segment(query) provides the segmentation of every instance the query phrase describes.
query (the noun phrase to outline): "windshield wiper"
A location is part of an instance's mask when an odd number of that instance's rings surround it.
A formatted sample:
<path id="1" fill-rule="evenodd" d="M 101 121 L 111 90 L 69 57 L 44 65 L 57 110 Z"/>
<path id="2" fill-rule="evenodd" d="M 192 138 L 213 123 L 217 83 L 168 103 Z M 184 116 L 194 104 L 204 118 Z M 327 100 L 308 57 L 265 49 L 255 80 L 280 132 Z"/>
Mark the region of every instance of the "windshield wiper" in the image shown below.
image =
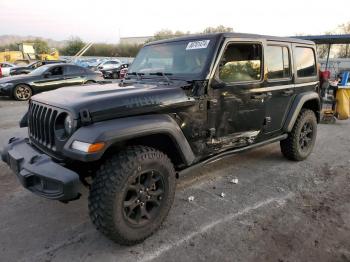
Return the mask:
<path id="1" fill-rule="evenodd" d="M 142 80 L 142 75 L 146 75 L 144 73 L 136 72 L 130 72 L 132 73 L 128 73 L 128 75 L 135 75 L 137 78 L 137 80 Z"/>
<path id="2" fill-rule="evenodd" d="M 165 80 L 169 83 L 171 83 L 171 80 L 166 76 L 168 75 L 172 75 L 172 73 L 157 72 L 153 72 L 155 73 L 150 73 L 150 75 L 152 75 L 163 76 Z"/>

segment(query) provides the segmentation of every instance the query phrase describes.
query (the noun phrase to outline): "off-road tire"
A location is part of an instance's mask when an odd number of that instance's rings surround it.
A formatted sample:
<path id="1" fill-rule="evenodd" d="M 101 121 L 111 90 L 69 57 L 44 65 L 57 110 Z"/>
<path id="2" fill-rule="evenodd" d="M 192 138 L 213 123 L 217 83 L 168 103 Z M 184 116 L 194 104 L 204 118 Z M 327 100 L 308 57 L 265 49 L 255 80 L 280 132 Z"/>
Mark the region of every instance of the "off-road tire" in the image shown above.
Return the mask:
<path id="1" fill-rule="evenodd" d="M 133 245 L 141 242 L 156 231 L 166 217 L 173 203 L 176 185 L 175 180 L 176 174 L 171 160 L 162 152 L 150 147 L 142 146 L 131 146 L 106 160 L 97 172 L 92 184 L 89 197 L 89 214 L 92 221 L 96 228 L 110 239 L 122 245 Z M 147 170 L 154 170 L 161 175 L 165 185 L 161 204 L 154 218 L 147 225 L 141 226 L 134 226 L 129 223 L 125 217 L 125 196 L 129 189 L 128 189 L 134 179 Z"/>
<path id="2" fill-rule="evenodd" d="M 33 94 L 33 92 L 30 86 L 24 84 L 20 84 L 16 86 L 15 87 L 13 90 L 13 98 L 18 101 L 25 101 L 30 99 Z"/>
<path id="3" fill-rule="evenodd" d="M 296 161 L 301 161 L 307 158 L 311 153 L 313 149 L 315 143 L 317 132 L 317 122 L 315 114 L 312 110 L 306 109 L 302 109 L 298 116 L 298 117 L 294 125 L 292 131 L 288 135 L 288 137 L 284 140 L 280 141 L 280 146 L 282 154 L 288 159 Z M 307 122 L 312 128 L 312 133 L 311 137 L 310 144 L 304 151 L 301 147 L 300 142 L 301 133 L 302 129 Z"/>

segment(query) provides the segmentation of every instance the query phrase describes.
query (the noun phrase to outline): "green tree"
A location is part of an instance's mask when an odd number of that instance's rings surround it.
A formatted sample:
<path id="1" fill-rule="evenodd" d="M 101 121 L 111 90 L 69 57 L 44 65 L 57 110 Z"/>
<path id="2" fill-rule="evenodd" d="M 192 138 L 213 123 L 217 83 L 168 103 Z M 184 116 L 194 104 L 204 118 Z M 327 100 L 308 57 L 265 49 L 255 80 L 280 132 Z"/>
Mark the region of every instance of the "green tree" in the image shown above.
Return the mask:
<path id="1" fill-rule="evenodd" d="M 348 58 L 350 55 L 350 51 L 349 44 L 346 44 L 341 46 L 338 54 L 338 57 L 343 58 Z M 350 20 L 349 22 L 342 24 L 338 27 L 339 30 L 341 34 L 350 34 Z"/>
<path id="2" fill-rule="evenodd" d="M 26 43 L 33 43 L 33 47 L 36 53 L 39 54 L 49 53 L 50 51 L 50 49 L 47 42 L 39 38 L 35 39 L 29 39 L 21 42 Z M 16 43 L 10 43 L 12 44 L 5 45 L 0 47 L 0 51 L 10 50 L 11 51 L 18 51 L 19 49 L 18 44 Z"/>
<path id="3" fill-rule="evenodd" d="M 219 33 L 230 32 L 234 32 L 233 28 L 231 27 L 226 27 L 222 25 L 220 25 L 216 27 L 208 27 L 203 30 L 204 35 L 205 34 L 212 33 Z"/>
<path id="4" fill-rule="evenodd" d="M 178 30 L 174 32 L 171 30 L 167 29 L 163 29 L 155 33 L 153 37 L 148 41 L 146 42 L 150 42 L 158 40 L 168 39 L 176 37 L 178 37 L 190 34 L 190 32 L 183 32 Z"/>
<path id="5" fill-rule="evenodd" d="M 59 51 L 63 54 L 61 55 L 73 56 L 81 50 L 85 45 L 85 43 L 78 37 L 72 37 L 67 41 L 67 45 L 62 49 Z"/>
<path id="6" fill-rule="evenodd" d="M 7 51 L 5 50 L 14 51 L 18 51 L 18 45 L 15 43 L 10 43 L 12 44 L 8 44 L 6 45 L 0 46 L 0 52 Z"/>
<path id="7" fill-rule="evenodd" d="M 36 53 L 39 54 L 46 54 L 50 53 L 50 49 L 47 42 L 43 40 L 38 38 L 33 41 L 28 40 L 23 42 L 30 42 L 34 43 L 33 47 Z"/>

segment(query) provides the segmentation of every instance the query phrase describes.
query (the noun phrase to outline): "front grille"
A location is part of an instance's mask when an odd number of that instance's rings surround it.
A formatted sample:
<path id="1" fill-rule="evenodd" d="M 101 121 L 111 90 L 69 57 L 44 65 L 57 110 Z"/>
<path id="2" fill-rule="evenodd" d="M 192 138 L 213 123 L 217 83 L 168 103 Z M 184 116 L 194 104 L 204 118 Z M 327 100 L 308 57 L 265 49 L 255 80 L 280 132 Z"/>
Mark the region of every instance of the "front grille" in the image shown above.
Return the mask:
<path id="1" fill-rule="evenodd" d="M 32 140 L 37 143 L 49 149 L 54 151 L 56 150 L 55 143 L 55 138 L 54 127 L 56 118 L 58 114 L 58 110 L 48 106 L 34 102 L 32 101 L 29 106 L 28 123 L 29 131 L 29 135 Z"/>

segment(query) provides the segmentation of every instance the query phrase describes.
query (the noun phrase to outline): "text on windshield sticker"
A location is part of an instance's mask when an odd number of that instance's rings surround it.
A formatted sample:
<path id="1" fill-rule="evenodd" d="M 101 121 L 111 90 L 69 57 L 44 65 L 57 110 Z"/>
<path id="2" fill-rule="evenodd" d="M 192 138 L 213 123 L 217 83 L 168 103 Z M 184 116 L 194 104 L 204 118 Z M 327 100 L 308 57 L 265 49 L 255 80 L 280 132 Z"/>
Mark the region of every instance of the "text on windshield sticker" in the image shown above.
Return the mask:
<path id="1" fill-rule="evenodd" d="M 186 50 L 200 49 L 207 48 L 209 44 L 210 40 L 203 40 L 199 41 L 189 42 L 186 48 Z"/>

